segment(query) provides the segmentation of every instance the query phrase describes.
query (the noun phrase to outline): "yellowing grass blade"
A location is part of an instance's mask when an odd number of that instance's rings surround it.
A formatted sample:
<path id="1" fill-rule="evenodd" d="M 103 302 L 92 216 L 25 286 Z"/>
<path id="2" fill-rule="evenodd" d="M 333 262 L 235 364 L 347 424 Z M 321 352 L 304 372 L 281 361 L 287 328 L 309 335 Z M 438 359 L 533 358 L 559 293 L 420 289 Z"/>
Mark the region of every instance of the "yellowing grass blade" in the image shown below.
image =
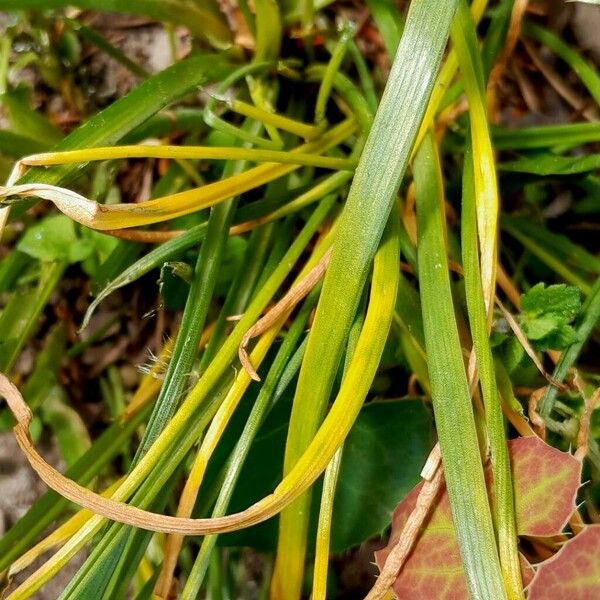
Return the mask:
<path id="1" fill-rule="evenodd" d="M 52 201 L 58 209 L 71 218 L 88 227 L 99 230 L 119 229 L 151 224 L 168 220 L 212 206 L 229 198 L 234 197 L 290 173 L 299 168 L 300 164 L 277 164 L 267 163 L 222 180 L 197 188 L 141 203 L 106 205 L 92 201 L 72 191 L 45 184 L 28 183 L 0 189 L 0 197 L 21 196 L 35 196 Z M 286 154 L 299 154 L 302 163 L 302 155 L 323 152 L 336 146 L 350 136 L 357 129 L 354 120 L 349 119 L 333 127 L 317 140 L 298 147 Z M 154 146 L 150 152 L 161 153 Z M 289 161 L 289 156 L 283 160 Z"/>
<path id="2" fill-rule="evenodd" d="M 321 156 L 315 153 L 296 151 L 283 151 L 233 147 L 199 146 L 144 145 L 133 145 L 129 146 L 104 147 L 58 152 L 50 152 L 32 155 L 21 160 L 22 164 L 28 166 L 46 166 L 79 162 L 136 158 L 146 158 L 216 160 L 245 160 L 255 162 L 264 162 L 311 166 L 330 169 L 343 170 L 351 170 L 356 166 L 353 160 L 334 157 Z"/>
<path id="3" fill-rule="evenodd" d="M 417 137 L 417 141 L 413 150 L 414 154 L 433 123 L 442 101 L 455 76 L 459 66 L 456 51 L 451 49 L 440 71 L 435 85 L 422 123 Z M 476 24 L 479 23 L 484 13 L 489 0 L 474 0 L 471 6 L 471 13 Z"/>
<path id="4" fill-rule="evenodd" d="M 334 244 L 331 261 L 323 283 L 323 288 L 300 374 L 293 405 L 283 471 L 289 473 L 312 440 L 323 417 L 352 322 L 371 266 L 371 261 L 390 213 L 436 78 L 456 5 L 456 1 L 412 0 L 404 32 L 383 96 L 355 174 L 345 209 L 340 218 L 338 236 Z M 303 577 L 310 494 L 306 494 L 282 513 L 272 598 L 290 600 L 299 598 Z"/>
<path id="5" fill-rule="evenodd" d="M 202 535 L 232 531 L 259 523 L 277 514 L 311 485 L 325 469 L 349 432 L 361 408 L 379 364 L 392 319 L 397 290 L 398 278 L 397 260 L 399 252 L 397 220 L 391 218 L 388 230 L 375 257 L 368 310 L 353 356 L 337 397 L 316 436 L 296 465 L 271 494 L 244 511 L 233 515 L 210 519 L 189 519 L 156 514 L 119 501 L 131 494 L 132 482 L 127 480 L 135 476 L 135 469 L 110 499 L 89 491 L 60 474 L 44 461 L 34 448 L 27 430 L 32 415 L 17 389 L 4 375 L 0 374 L 0 394 L 5 397 L 18 423 L 15 429 L 15 434 L 30 463 L 46 483 L 62 495 L 91 510 L 96 514 L 76 537 L 88 536 L 101 526 L 103 516 L 116 521 L 153 531 L 189 535 Z M 168 429 L 173 427 L 173 420 L 145 457 L 146 464 L 154 452 L 159 452 Z M 62 548 L 62 558 L 73 555 L 75 547 Z M 138 472 L 148 467 L 142 459 L 136 468 Z M 19 588 L 10 597 L 23 597 Z"/>
<path id="6" fill-rule="evenodd" d="M 520 600 L 524 598 L 517 544 L 517 534 L 512 479 L 501 404 L 495 373 L 495 367 L 489 337 L 479 265 L 474 185 L 473 157 L 467 142 L 463 180 L 463 199 L 461 228 L 463 264 L 467 305 L 475 362 L 470 364 L 476 365 L 480 380 L 486 415 L 487 432 L 489 443 L 495 500 L 494 513 L 501 566 L 509 598 L 513 600 Z"/>
<path id="7" fill-rule="evenodd" d="M 486 94 L 483 76 L 483 70 L 473 21 L 465 1 L 461 0 L 459 6 L 452 30 L 452 40 L 459 63 L 469 105 L 469 114 L 471 125 L 471 136 L 474 160 L 474 177 L 478 231 L 481 259 L 481 274 L 486 311 L 491 325 L 491 312 L 494 300 L 496 281 L 498 215 L 499 211 L 498 188 L 495 161 L 486 109 Z"/>

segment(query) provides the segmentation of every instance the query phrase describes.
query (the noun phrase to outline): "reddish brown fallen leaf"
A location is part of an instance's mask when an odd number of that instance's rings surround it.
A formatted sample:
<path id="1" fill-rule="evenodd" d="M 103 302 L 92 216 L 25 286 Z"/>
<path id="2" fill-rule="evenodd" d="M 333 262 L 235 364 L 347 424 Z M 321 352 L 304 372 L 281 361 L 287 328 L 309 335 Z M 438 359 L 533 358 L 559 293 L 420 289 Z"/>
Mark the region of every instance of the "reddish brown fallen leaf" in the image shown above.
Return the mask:
<path id="1" fill-rule="evenodd" d="M 600 525 L 591 525 L 586 527 L 574 538 L 565 544 L 561 550 L 552 558 L 544 562 L 539 567 L 529 590 L 528 600 L 589 600 L 600 598 Z"/>
<path id="2" fill-rule="evenodd" d="M 575 509 L 576 495 L 580 484 L 581 468 L 577 460 L 571 455 L 553 448 L 535 436 L 514 439 L 509 442 L 509 448 L 515 488 L 515 499 L 518 534 L 539 537 L 547 537 L 555 535 L 562 531 Z"/>
<path id="3" fill-rule="evenodd" d="M 412 552 L 407 559 L 393 587 L 394 591 L 398 597 L 408 600 L 466 600 L 468 597 L 465 578 L 455 533 L 452 523 L 447 493 L 445 489 L 437 506 L 426 523 L 426 527 Z M 414 507 L 422 484 L 418 484 L 398 506 L 394 513 L 392 523 L 392 534 L 387 547 L 375 553 L 376 561 L 381 570 L 392 547 L 396 544 L 397 538 Z"/>
<path id="4" fill-rule="evenodd" d="M 560 533 L 575 509 L 575 496 L 580 483 L 580 464 L 574 457 L 551 447 L 536 436 L 511 439 L 509 446 L 515 488 L 517 528 L 520 535 L 537 536 L 550 536 Z M 413 551 L 405 563 L 394 585 L 395 594 L 404 600 L 466 600 L 468 596 L 464 574 L 452 520 L 448 496 L 444 490 Z M 421 485 L 419 483 L 397 507 L 393 516 L 391 537 L 387 547 L 376 553 L 376 560 L 381 570 L 390 551 L 415 505 Z M 523 558 L 521 563 L 525 585 L 531 580 L 530 566 Z"/>
<path id="5" fill-rule="evenodd" d="M 532 581 L 535 575 L 535 569 L 523 554 L 519 553 L 519 557 L 522 579 L 523 587 L 526 588 Z"/>

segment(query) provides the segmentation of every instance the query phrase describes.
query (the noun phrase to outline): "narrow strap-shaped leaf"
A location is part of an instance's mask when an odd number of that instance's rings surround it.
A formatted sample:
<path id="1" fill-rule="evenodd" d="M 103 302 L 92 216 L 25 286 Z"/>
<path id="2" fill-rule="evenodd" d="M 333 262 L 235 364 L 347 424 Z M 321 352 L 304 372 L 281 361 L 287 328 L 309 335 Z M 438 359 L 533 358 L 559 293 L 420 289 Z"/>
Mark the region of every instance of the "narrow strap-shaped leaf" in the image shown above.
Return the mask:
<path id="1" fill-rule="evenodd" d="M 52 150 L 63 151 L 115 144 L 167 105 L 179 99 L 199 85 L 211 83 L 227 74 L 231 69 L 230 65 L 217 55 L 198 55 L 180 62 L 156 75 L 149 78 L 128 94 L 85 122 L 55 146 Z M 35 182 L 53 185 L 64 184 L 75 176 L 81 173 L 81 165 L 72 164 L 44 170 L 34 169 L 25 174 L 17 183 L 21 184 Z M 31 204 L 24 203 L 12 208 L 13 217 L 21 216 Z M 19 0 L 16 4 L 21 8 L 26 8 Z M 7 7 L 7 2 L 1 2 L 0 8 Z"/>
<path id="2" fill-rule="evenodd" d="M 256 50 L 254 61 L 258 61 L 270 59 L 276 59 L 279 55 L 281 42 L 282 28 L 278 4 L 275 0 L 255 0 L 256 24 Z"/>
<path id="3" fill-rule="evenodd" d="M 490 320 L 495 292 L 498 218 L 499 205 L 497 180 L 494 155 L 486 111 L 486 102 L 483 68 L 476 35 L 474 23 L 465 0 L 460 0 L 452 31 L 452 40 L 460 68 L 469 105 L 469 113 L 474 160 L 474 188 L 477 218 L 477 229 L 481 255 L 480 266 L 486 311 Z"/>
<path id="4" fill-rule="evenodd" d="M 3 341 L 0 357 L 0 371 L 11 371 L 21 351 L 37 330 L 39 318 L 50 297 L 61 278 L 67 266 L 66 262 L 58 261 L 48 263 L 42 263 L 42 274 L 35 289 L 24 293 L 16 289 L 11 296 L 9 301 L 0 313 L 0 337 Z"/>
<path id="5" fill-rule="evenodd" d="M 494 146 L 496 150 L 506 149 L 510 150 L 543 148 L 561 145 L 575 145 L 596 142 L 600 139 L 600 122 L 582 122 L 580 123 L 573 123 L 520 128 L 518 129 L 497 127 L 492 130 L 494 142 Z"/>
<path id="6" fill-rule="evenodd" d="M 326 469 L 324 475 L 317 529 L 313 575 L 313 581 L 312 600 L 326 600 L 329 561 L 334 503 L 344 447 L 343 443 L 338 449 Z M 360 305 L 357 315 L 350 332 L 344 365 L 344 375 L 347 370 L 354 352 L 363 323 L 364 313 L 364 307 Z"/>
<path id="7" fill-rule="evenodd" d="M 424 119 L 421 125 L 413 153 L 414 154 L 424 136 L 426 135 L 433 122 L 434 118 L 439 111 L 447 107 L 460 96 L 462 89 L 462 82 L 457 82 L 454 86 L 450 87 L 458 68 L 458 62 L 456 53 L 452 48 L 446 58 L 437 78 L 436 85 L 434 86 Z M 470 9 L 475 23 L 479 23 L 484 13 L 487 6 L 488 0 L 473 0 Z"/>
<path id="8" fill-rule="evenodd" d="M 394 57 L 401 38 L 403 25 L 402 20 L 402 16 L 398 10 L 398 8 L 393 0 L 367 0 L 366 4 L 380 32 L 385 48 L 391 61 Z"/>
<path id="9" fill-rule="evenodd" d="M 284 164 L 294 164 L 335 169 L 352 169 L 355 165 L 350 161 L 336 157 L 321 156 L 317 154 L 293 153 L 289 151 L 258 150 L 251 148 L 232 147 L 148 145 L 135 145 L 131 146 L 102 147 L 62 152 L 48 152 L 27 157 L 22 162 L 27 165 L 53 165 L 74 162 L 109 160 L 128 158 L 163 158 L 172 160 L 186 159 L 246 160 L 254 162 L 270 162 Z"/>
<path id="10" fill-rule="evenodd" d="M 562 58 L 581 79 L 596 102 L 600 106 L 600 76 L 597 69 L 591 64 L 587 62 L 582 53 L 572 48 L 559 37 L 550 31 L 534 23 L 528 22 L 523 28 L 526 35 L 545 45 Z"/>
<path id="11" fill-rule="evenodd" d="M 293 406 L 285 459 L 285 473 L 290 471 L 313 438 L 323 416 L 351 324 L 377 247 L 403 175 L 438 71 L 442 53 L 445 48 L 457 0 L 449 0 L 442 3 L 431 0 L 415 0 L 411 3 L 404 33 L 376 116 L 359 163 L 339 226 L 338 233 L 300 374 Z M 280 596 L 292 600 L 299 596 L 302 579 L 310 494 L 306 494 L 282 513 L 276 572 Z"/>
<path id="12" fill-rule="evenodd" d="M 476 363 L 471 363 L 471 367 L 477 366 L 486 413 L 487 434 L 491 457 L 496 503 L 494 512 L 501 566 L 508 597 L 512 599 L 524 599 L 519 564 L 512 484 L 507 445 L 488 332 L 491 321 L 495 291 L 498 219 L 499 203 L 495 161 L 486 111 L 486 99 L 483 67 L 473 20 L 466 1 L 460 0 L 452 31 L 452 38 L 461 71 L 469 106 L 470 130 L 471 135 L 466 152 L 463 187 L 462 244 L 467 305 Z"/>
<path id="13" fill-rule="evenodd" d="M 490 508 L 485 483 L 468 383 L 464 365 L 453 304 L 449 276 L 440 163 L 431 133 L 423 142 L 415 160 L 414 167 L 417 201 L 418 235 L 418 268 L 427 356 L 435 418 L 450 503 L 469 591 L 473 598 L 501 600 L 507 598 L 503 583 Z"/>
<path id="14" fill-rule="evenodd" d="M 467 142 L 463 180 L 463 195 L 461 229 L 463 265 L 467 305 L 471 333 L 486 414 L 487 433 L 489 442 L 493 477 L 493 487 L 495 499 L 494 515 L 502 570 L 509 598 L 516 599 L 524 598 L 517 544 L 517 535 L 512 481 L 506 436 L 500 398 L 496 381 L 494 363 L 489 338 L 479 263 L 473 158 L 470 144 Z"/>
<path id="15" fill-rule="evenodd" d="M 164 20 L 168 22 L 185 25 L 193 33 L 207 40 L 216 48 L 228 48 L 231 43 L 231 33 L 223 17 L 217 10 L 209 8 L 213 1 L 192 2 L 180 0 L 35 0 L 0 0 L 0 10 L 51 9 L 58 9 L 71 6 L 100 11 L 109 11 L 142 15 L 158 20 Z"/>

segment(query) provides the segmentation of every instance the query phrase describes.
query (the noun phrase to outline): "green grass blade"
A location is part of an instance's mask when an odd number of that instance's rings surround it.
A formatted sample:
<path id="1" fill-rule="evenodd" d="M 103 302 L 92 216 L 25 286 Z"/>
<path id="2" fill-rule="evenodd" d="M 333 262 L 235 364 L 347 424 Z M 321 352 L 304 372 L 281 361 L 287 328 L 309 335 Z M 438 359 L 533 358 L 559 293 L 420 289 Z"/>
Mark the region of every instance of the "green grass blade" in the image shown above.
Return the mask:
<path id="1" fill-rule="evenodd" d="M 6 115 L 13 131 L 18 134 L 40 140 L 46 140 L 51 144 L 57 143 L 63 138 L 63 134 L 56 126 L 51 123 L 49 119 L 40 112 L 33 109 L 31 105 L 31 100 L 28 93 L 22 89 L 17 89 L 13 91 L 5 92 L 0 98 L 0 102 L 6 111 Z"/>
<path id="2" fill-rule="evenodd" d="M 278 3 L 274 0 L 255 0 L 256 24 L 256 49 L 254 61 L 273 60 L 279 57 L 282 33 L 282 27 Z"/>
<path id="3" fill-rule="evenodd" d="M 0 132 L 0 153 L 11 158 L 18 159 L 25 155 L 30 154 L 47 151 L 52 143 L 45 139 L 32 138 L 15 132 L 11 130 L 2 129 Z"/>
<path id="4" fill-rule="evenodd" d="M 374 113 L 376 111 L 378 103 L 378 98 L 375 89 L 375 85 L 368 66 L 355 41 L 353 39 L 349 41 L 348 48 L 348 52 L 354 61 L 361 84 L 363 93 L 370 110 Z"/>
<path id="5" fill-rule="evenodd" d="M 213 208 L 208 222 L 206 237 L 201 247 L 178 334 L 163 384 L 147 429 L 138 449 L 137 456 L 141 457 L 152 444 L 176 410 L 179 401 L 188 386 L 189 378 L 197 353 L 198 345 L 206 320 L 235 204 L 232 199 Z"/>
<path id="6" fill-rule="evenodd" d="M 596 67 L 586 61 L 582 53 L 572 48 L 559 37 L 550 31 L 532 22 L 526 22 L 523 27 L 524 34 L 547 46 L 571 67 L 571 68 L 580 78 L 598 105 L 600 105 L 600 76 Z"/>
<path id="7" fill-rule="evenodd" d="M 526 238 L 537 244 L 548 252 L 553 253 L 564 263 L 573 270 L 591 275 L 600 275 L 600 259 L 580 245 L 572 242 L 570 238 L 563 234 L 558 234 L 525 217 L 509 217 L 505 214 L 502 219 L 502 224 L 511 235 L 515 235 L 519 240 Z"/>
<path id="8" fill-rule="evenodd" d="M 341 216 L 330 265 L 323 284 L 323 289 L 302 367 L 293 407 L 284 469 L 289 472 L 311 441 L 322 419 L 358 303 L 376 250 L 412 149 L 438 71 L 442 53 L 445 47 L 456 3 L 452 1 L 442 3 L 426 0 L 415 0 L 411 5 L 403 37 L 378 111 L 357 169 L 344 211 Z M 310 494 L 305 494 L 283 511 L 281 516 L 277 579 L 285 587 L 280 589 L 280 596 L 292 600 L 299 596 L 302 579 Z"/>
<path id="9" fill-rule="evenodd" d="M 329 560 L 331 549 L 331 540 L 334 503 L 344 448 L 343 443 L 338 449 L 325 470 L 324 474 L 317 529 L 315 548 L 315 555 L 313 573 L 313 581 L 312 600 L 326 600 Z M 344 365 L 344 376 L 350 365 L 364 321 L 364 302 L 361 302 L 354 322 L 350 331 Z"/>
<path id="10" fill-rule="evenodd" d="M 562 156 L 544 153 L 527 157 L 523 157 L 513 161 L 508 161 L 500 164 L 501 170 L 506 172 L 521 173 L 545 177 L 552 176 L 569 176 L 594 172 L 600 169 L 600 154 L 593 154 L 582 156 Z"/>
<path id="11" fill-rule="evenodd" d="M 521 243 L 525 248 L 546 264 L 566 281 L 580 288 L 583 293 L 587 295 L 590 293 L 590 286 L 586 280 L 579 275 L 579 273 L 557 255 L 557 246 L 549 244 L 547 238 L 550 232 L 541 230 L 542 235 L 536 238 L 534 234 L 529 231 L 537 228 L 528 221 L 502 218 L 502 228 Z"/>
<path id="12" fill-rule="evenodd" d="M 319 510 L 319 516 L 313 574 L 312 600 L 326 600 L 331 533 L 333 517 L 333 508 L 338 479 L 343 453 L 343 445 L 337 451 L 325 471 Z"/>
<path id="13" fill-rule="evenodd" d="M 402 17 L 395 3 L 391 0 L 367 0 L 366 4 L 380 32 L 385 48 L 390 60 L 394 58 L 401 39 L 403 26 Z"/>
<path id="14" fill-rule="evenodd" d="M 495 500 L 494 513 L 501 568 L 508 599 L 524 599 L 518 553 L 512 482 L 503 416 L 497 388 L 489 335 L 495 296 L 499 202 L 495 160 L 487 118 L 484 73 L 474 21 L 465 0 L 459 3 L 452 33 L 452 39 L 459 64 L 469 105 L 470 137 L 466 144 L 463 184 L 462 249 L 467 305 L 474 355 L 481 384 L 494 484 Z"/>
<path id="15" fill-rule="evenodd" d="M 341 32 L 340 38 L 333 50 L 325 71 L 317 96 L 315 107 L 315 123 L 319 124 L 325 121 L 325 117 L 326 109 L 333 86 L 333 82 L 336 74 L 339 70 L 345 56 L 349 42 L 352 38 L 354 31 L 353 27 L 348 25 L 343 28 Z"/>
<path id="16" fill-rule="evenodd" d="M 417 199 L 418 239 L 418 267 L 425 339 L 435 418 L 450 503 L 469 591 L 473 598 L 506 599 L 488 497 L 486 489 L 473 412 L 454 310 L 449 277 L 440 164 L 433 140 L 430 134 L 424 141 L 415 159 L 414 170 Z"/>
<path id="17" fill-rule="evenodd" d="M 203 7 L 201 2 L 191 2 L 183 0 L 0 0 L 0 10 L 18 10 L 35 9 L 42 10 L 57 9 L 74 6 L 84 9 L 102 11 L 108 11 L 141 15 L 154 19 L 186 26 L 194 34 L 210 42 L 215 48 L 224 49 L 231 45 L 231 34 L 223 16 L 208 6 Z"/>
<path id="18" fill-rule="evenodd" d="M 65 271 L 66 264 L 62 262 L 53 262 L 51 263 L 40 263 L 41 271 L 39 280 L 35 289 L 24 292 L 15 290 L 0 314 L 0 371 L 5 372 L 10 371 L 24 346 L 34 334 L 37 328 L 40 316 L 45 306 Z"/>
<path id="19" fill-rule="evenodd" d="M 151 74 L 145 69 L 132 60 L 119 49 L 103 36 L 93 29 L 74 19 L 65 18 L 65 22 L 71 29 L 79 34 L 83 39 L 87 40 L 130 71 L 134 75 L 142 79 L 148 78 Z"/>
<path id="20" fill-rule="evenodd" d="M 510 129 L 497 127 L 492 129 L 495 150 L 516 150 L 545 148 L 566 145 L 576 145 L 597 142 L 600 138 L 600 122 L 584 122 L 571 124 L 549 125 L 516 129 Z"/>

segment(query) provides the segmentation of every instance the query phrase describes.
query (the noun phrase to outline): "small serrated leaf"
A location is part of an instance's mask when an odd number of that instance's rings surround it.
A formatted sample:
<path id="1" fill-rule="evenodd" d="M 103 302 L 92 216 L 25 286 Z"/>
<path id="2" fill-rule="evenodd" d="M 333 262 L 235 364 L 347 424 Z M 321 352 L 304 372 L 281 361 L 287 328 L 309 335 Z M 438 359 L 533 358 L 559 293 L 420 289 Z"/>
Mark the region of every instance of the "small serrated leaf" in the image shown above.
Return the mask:
<path id="1" fill-rule="evenodd" d="M 579 312 L 581 308 L 581 300 L 579 290 L 575 287 L 564 284 L 558 284 L 545 287 L 545 283 L 538 283 L 522 296 L 521 301 L 521 307 L 523 311 L 533 317 L 538 317 L 544 315 L 554 315 L 563 319 L 568 322 L 572 320 Z"/>
<path id="2" fill-rule="evenodd" d="M 600 554 L 600 525 L 588 525 L 577 536 L 565 544 L 555 556 L 541 563 L 529 589 L 528 600 L 544 600 L 585 599 L 600 598 L 600 562 L 598 558 Z"/>
<path id="3" fill-rule="evenodd" d="M 580 484 L 581 468 L 580 463 L 571 455 L 550 446 L 537 437 L 531 436 L 509 441 L 512 468 L 515 484 L 515 499 L 518 531 L 519 535 L 538 536 L 550 536 L 560 533 L 575 509 L 576 494 Z"/>
<path id="4" fill-rule="evenodd" d="M 560 533 L 575 509 L 575 499 L 580 482 L 581 466 L 575 458 L 548 445 L 539 438 L 532 436 L 510 440 L 509 447 L 515 492 L 517 527 L 519 535 L 536 536 L 550 536 Z M 426 597 L 438 600 L 456 600 L 468 598 L 466 583 L 446 490 L 441 493 L 437 504 L 394 585 L 395 594 L 404 600 L 421 600 Z M 418 484 L 398 506 L 393 515 L 392 532 L 388 546 L 376 553 L 377 564 L 382 568 L 389 552 L 395 543 L 415 505 L 422 484 Z M 529 581 L 532 568 L 522 559 L 523 581 Z M 488 473 L 488 487 L 491 480 Z"/>
<path id="5" fill-rule="evenodd" d="M 581 303 L 580 292 L 576 287 L 559 284 L 546 287 L 544 283 L 538 283 L 522 296 L 521 301 L 522 312 L 520 320 L 524 332 L 537 351 L 545 351 L 549 349 L 563 349 L 578 340 L 574 329 L 569 325 L 581 311 Z"/>

